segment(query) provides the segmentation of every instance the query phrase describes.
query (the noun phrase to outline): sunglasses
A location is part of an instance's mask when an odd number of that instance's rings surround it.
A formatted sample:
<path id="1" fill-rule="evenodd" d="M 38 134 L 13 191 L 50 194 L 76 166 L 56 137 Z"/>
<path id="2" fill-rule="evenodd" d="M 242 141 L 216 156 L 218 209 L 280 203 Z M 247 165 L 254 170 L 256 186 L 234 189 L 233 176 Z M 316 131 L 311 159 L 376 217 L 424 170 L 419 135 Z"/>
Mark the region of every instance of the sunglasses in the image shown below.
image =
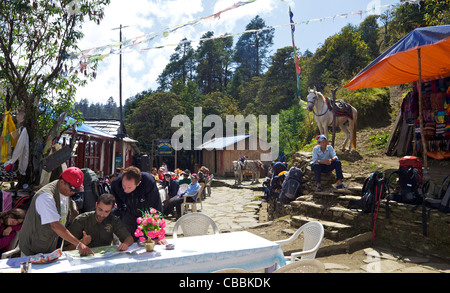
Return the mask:
<path id="1" fill-rule="evenodd" d="M 72 192 L 76 192 L 77 190 L 77 188 L 72 185 L 68 182 L 62 178 L 61 178 L 69 187 Z"/>

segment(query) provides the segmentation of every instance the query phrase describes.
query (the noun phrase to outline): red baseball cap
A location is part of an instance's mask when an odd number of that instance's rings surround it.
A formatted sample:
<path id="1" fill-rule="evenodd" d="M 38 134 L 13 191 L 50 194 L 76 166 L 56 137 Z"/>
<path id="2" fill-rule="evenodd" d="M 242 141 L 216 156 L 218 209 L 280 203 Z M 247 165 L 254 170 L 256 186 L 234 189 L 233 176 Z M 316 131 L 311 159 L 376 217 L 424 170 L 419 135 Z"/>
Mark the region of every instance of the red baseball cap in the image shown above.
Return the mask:
<path id="1" fill-rule="evenodd" d="M 65 181 L 70 184 L 70 189 L 73 191 L 84 191 L 83 181 L 84 179 L 84 174 L 79 168 L 75 167 L 70 167 L 63 171 L 63 172 L 60 177 Z"/>

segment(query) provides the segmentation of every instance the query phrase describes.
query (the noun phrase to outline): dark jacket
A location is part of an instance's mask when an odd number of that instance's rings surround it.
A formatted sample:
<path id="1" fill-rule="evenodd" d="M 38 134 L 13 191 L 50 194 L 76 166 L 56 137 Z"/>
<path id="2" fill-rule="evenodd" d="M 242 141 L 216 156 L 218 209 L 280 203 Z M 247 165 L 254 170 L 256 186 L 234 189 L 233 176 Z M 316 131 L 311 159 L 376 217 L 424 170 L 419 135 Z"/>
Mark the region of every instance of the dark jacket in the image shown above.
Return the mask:
<path id="1" fill-rule="evenodd" d="M 119 175 L 111 184 L 112 193 L 115 197 L 117 205 L 117 208 L 114 213 L 115 215 L 119 216 L 122 221 L 133 235 L 137 226 L 136 219 L 142 216 L 142 212 L 146 211 L 152 208 L 162 212 L 162 205 L 155 179 L 152 175 L 142 171 L 142 176 L 141 181 L 134 191 L 128 194 L 125 193 L 122 186 L 122 175 Z"/>
<path id="2" fill-rule="evenodd" d="M 168 187 L 168 194 L 169 198 L 171 198 L 177 195 L 179 189 L 179 185 L 177 181 L 172 179 L 170 179 L 170 183 L 165 180 L 163 182 L 163 188 Z"/>

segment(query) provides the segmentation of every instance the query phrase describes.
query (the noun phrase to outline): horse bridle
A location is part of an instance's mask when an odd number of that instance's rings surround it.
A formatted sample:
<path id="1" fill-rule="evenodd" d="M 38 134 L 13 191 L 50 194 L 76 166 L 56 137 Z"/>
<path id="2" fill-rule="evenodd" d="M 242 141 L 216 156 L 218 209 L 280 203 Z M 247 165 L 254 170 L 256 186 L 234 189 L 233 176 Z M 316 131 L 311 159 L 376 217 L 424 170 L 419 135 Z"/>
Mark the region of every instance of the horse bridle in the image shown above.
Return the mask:
<path id="1" fill-rule="evenodd" d="M 317 93 L 314 93 L 314 101 L 312 109 L 313 114 L 318 117 L 320 117 L 324 115 L 328 112 L 328 108 L 327 106 L 325 112 L 319 115 L 314 112 L 314 107 L 315 101 L 317 98 Z"/>

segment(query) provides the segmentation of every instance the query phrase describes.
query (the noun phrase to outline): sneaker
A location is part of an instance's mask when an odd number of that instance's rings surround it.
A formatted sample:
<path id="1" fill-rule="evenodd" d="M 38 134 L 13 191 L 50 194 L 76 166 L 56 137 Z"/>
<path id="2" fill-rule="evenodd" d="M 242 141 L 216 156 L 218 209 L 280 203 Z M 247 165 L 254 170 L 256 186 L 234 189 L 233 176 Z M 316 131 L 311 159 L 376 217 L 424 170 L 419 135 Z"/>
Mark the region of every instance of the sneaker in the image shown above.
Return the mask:
<path id="1" fill-rule="evenodd" d="M 316 187 L 316 192 L 321 192 L 322 190 L 322 188 L 320 187 Z"/>
<path id="2" fill-rule="evenodd" d="M 347 187 L 343 184 L 338 185 L 335 187 L 338 189 L 342 189 Z"/>

